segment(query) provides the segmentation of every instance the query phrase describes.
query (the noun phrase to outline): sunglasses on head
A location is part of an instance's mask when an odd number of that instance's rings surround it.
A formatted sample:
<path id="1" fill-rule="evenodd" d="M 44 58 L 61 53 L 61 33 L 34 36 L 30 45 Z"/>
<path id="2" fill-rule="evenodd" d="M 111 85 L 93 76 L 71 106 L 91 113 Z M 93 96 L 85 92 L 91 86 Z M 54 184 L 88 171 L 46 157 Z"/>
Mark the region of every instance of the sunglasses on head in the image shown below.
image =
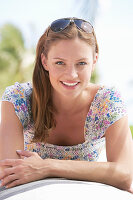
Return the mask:
<path id="1" fill-rule="evenodd" d="M 88 33 L 92 33 L 93 31 L 93 26 L 88 22 L 84 20 L 76 18 L 61 18 L 63 19 L 58 19 L 52 22 L 52 25 L 51 23 L 50 27 L 53 32 L 60 32 L 67 28 L 70 24 L 74 23 L 78 29 L 82 30 L 83 31 Z"/>

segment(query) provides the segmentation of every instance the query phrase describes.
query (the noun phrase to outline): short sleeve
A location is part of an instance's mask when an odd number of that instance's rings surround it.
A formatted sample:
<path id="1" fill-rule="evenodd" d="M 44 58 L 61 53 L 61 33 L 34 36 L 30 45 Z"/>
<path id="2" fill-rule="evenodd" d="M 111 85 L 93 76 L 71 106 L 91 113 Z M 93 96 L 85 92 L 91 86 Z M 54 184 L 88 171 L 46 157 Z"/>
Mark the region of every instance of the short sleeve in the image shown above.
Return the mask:
<path id="1" fill-rule="evenodd" d="M 7 101 L 13 104 L 15 111 L 15 112 L 23 126 L 25 129 L 28 124 L 31 118 L 31 106 L 30 104 L 31 100 L 31 96 L 32 88 L 30 83 L 23 83 L 21 84 L 17 82 L 14 85 L 7 87 L 2 97 L 2 101 Z"/>
<path id="2" fill-rule="evenodd" d="M 110 88 L 104 87 L 99 90 L 99 91 L 96 95 L 91 107 L 91 108 L 88 114 L 87 121 L 87 125 L 88 127 L 91 126 L 91 139 L 97 139 L 102 137 L 109 126 L 113 124 L 118 120 L 127 115 L 127 110 L 125 102 L 121 95 L 121 93 L 114 87 Z"/>

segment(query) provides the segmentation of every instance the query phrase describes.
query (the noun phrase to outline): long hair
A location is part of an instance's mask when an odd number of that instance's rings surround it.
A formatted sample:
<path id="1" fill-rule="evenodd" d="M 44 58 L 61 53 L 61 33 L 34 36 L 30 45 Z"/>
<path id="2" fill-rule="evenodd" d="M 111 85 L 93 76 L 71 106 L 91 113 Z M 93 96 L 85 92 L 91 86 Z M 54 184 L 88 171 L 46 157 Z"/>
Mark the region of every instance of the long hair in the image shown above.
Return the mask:
<path id="1" fill-rule="evenodd" d="M 34 133 L 33 142 L 46 142 L 46 138 L 48 137 L 50 131 L 52 131 L 56 126 L 56 122 L 54 116 L 54 114 L 56 111 L 53 105 L 52 98 L 52 91 L 51 84 L 49 78 L 49 73 L 44 68 L 41 61 L 41 54 L 43 53 L 47 59 L 50 48 L 54 43 L 59 41 L 62 40 L 70 40 L 78 37 L 79 38 L 84 41 L 92 47 L 94 53 L 99 53 L 99 50 L 96 38 L 94 31 L 91 33 L 87 33 L 80 30 L 74 25 L 76 24 L 72 24 L 62 31 L 57 33 L 52 31 L 49 26 L 39 40 L 37 46 L 36 52 L 35 69 L 34 67 L 32 82 L 33 82 L 32 103 L 32 113 L 34 124 Z"/>

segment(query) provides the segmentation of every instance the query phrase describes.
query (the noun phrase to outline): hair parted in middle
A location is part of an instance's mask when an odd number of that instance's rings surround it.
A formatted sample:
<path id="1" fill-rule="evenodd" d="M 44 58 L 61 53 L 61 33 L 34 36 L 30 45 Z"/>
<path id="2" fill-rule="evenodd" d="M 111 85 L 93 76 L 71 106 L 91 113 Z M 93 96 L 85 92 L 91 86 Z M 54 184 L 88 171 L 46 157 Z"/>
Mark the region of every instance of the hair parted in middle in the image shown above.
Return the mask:
<path id="1" fill-rule="evenodd" d="M 47 59 L 48 53 L 52 45 L 59 41 L 64 40 L 71 40 L 77 38 L 78 38 L 85 42 L 92 47 L 94 55 L 95 53 L 99 54 L 99 50 L 96 37 L 94 31 L 91 33 L 87 33 L 77 28 L 74 23 L 72 24 L 71 24 L 65 29 L 59 32 L 53 32 L 49 26 L 39 40 L 37 45 L 36 52 L 36 57 L 32 80 L 33 85 L 32 98 L 32 114 L 34 125 L 34 133 L 33 142 L 46 142 L 46 140 L 48 136 L 50 131 L 54 129 L 56 126 L 56 122 L 54 117 L 54 113 L 56 113 L 56 110 L 53 105 L 52 98 L 52 89 L 51 84 L 49 79 L 49 75 L 48 71 L 45 70 L 42 64 L 41 57 L 43 53 Z"/>

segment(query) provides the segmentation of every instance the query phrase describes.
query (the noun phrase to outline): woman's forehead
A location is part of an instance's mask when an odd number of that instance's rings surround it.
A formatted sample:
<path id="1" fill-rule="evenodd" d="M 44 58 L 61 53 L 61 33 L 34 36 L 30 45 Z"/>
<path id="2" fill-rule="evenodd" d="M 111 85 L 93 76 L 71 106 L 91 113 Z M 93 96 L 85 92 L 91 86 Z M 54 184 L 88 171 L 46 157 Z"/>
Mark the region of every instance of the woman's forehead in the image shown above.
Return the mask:
<path id="1" fill-rule="evenodd" d="M 71 54 L 69 55 L 74 55 L 76 54 L 84 57 L 84 56 L 92 53 L 92 47 L 90 45 L 83 41 L 79 39 L 75 39 L 71 40 L 61 40 L 53 44 L 50 49 L 48 54 L 52 56 L 57 57 L 60 55 L 65 56 L 67 53 L 67 55 Z"/>

